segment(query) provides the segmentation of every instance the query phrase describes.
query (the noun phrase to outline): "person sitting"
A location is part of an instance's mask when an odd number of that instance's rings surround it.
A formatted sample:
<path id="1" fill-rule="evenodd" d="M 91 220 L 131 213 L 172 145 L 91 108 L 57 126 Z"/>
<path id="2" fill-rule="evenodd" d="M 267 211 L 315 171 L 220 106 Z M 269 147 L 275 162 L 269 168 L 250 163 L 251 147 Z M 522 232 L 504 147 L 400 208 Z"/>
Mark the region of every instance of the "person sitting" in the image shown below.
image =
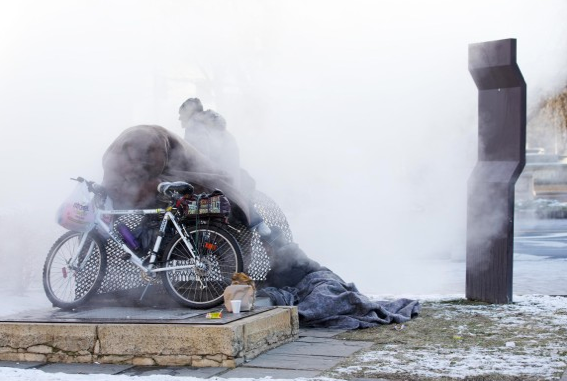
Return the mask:
<path id="1" fill-rule="evenodd" d="M 231 185 L 243 194 L 249 195 L 255 193 L 255 182 L 248 172 L 240 167 L 240 153 L 235 137 L 226 129 L 226 121 L 218 112 L 211 110 L 204 110 L 200 98 L 189 98 L 179 107 L 179 119 L 184 130 L 184 137 L 185 141 L 212 163 L 230 177 Z M 256 228 L 261 235 L 266 235 L 271 232 L 266 225 L 262 223 L 262 219 L 256 211 L 253 205 L 249 205 L 250 216 L 249 225 Z"/>
<path id="2" fill-rule="evenodd" d="M 203 111 L 199 103 L 187 103 L 187 100 L 180 109 L 180 119 L 185 132 L 184 139 L 190 144 L 229 175 L 236 187 L 240 187 L 240 155 L 237 143 L 232 134 L 227 130 L 225 119 L 218 113 L 212 110 Z"/>
<path id="3" fill-rule="evenodd" d="M 251 201 L 253 186 L 240 189 L 234 186 L 234 182 L 230 176 L 195 148 L 175 134 L 160 126 L 150 125 L 140 125 L 125 129 L 107 149 L 103 156 L 103 179 L 102 184 L 106 189 L 116 208 L 123 209 L 153 207 L 156 201 L 157 185 L 163 181 L 188 181 L 194 185 L 196 193 L 213 190 L 218 187 L 235 203 L 236 209 L 235 217 L 247 226 L 251 224 L 252 216 Z M 247 188 L 247 192 L 242 191 Z"/>
<path id="4" fill-rule="evenodd" d="M 103 156 L 103 184 L 117 209 L 141 208 L 155 205 L 157 193 L 157 184 L 162 181 L 187 181 L 194 185 L 197 193 L 218 188 L 230 199 L 234 216 L 250 230 L 255 229 L 263 220 L 255 210 L 254 199 L 256 193 L 253 180 L 248 188 L 234 186 L 229 175 L 192 145 L 160 126 L 143 125 L 128 128 L 112 143 Z M 420 311 L 419 302 L 406 299 L 384 302 L 373 301 L 359 292 L 354 284 L 343 281 L 337 274 L 312 260 L 293 242 L 286 238 L 276 226 L 270 226 L 262 239 L 268 245 L 271 267 L 264 286 L 259 292 L 268 297 L 277 305 L 297 305 L 301 326 L 350 329 L 370 327 L 380 324 L 401 323 L 409 320 Z"/>

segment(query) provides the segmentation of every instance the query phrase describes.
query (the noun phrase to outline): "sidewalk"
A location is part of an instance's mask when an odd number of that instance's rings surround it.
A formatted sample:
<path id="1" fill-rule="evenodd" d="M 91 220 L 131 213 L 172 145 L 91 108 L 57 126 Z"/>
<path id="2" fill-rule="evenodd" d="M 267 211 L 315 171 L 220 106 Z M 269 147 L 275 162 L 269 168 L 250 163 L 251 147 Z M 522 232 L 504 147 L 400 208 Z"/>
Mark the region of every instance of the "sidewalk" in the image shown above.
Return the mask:
<path id="1" fill-rule="evenodd" d="M 467 301 L 460 295 L 417 297 L 424 304 L 420 316 L 404 324 L 394 324 L 361 330 L 349 331 L 321 329 L 301 329 L 298 339 L 268 351 L 248 361 L 239 360 L 236 368 L 199 368 L 168 366 L 163 367 L 97 364 L 30 363 L 0 362 L 0 379 L 26 381 L 76 380 L 71 375 L 82 374 L 81 381 L 94 381 L 109 380 L 103 375 L 121 375 L 118 379 L 122 381 L 132 376 L 139 376 L 151 381 L 153 375 L 202 378 L 238 378 L 252 381 L 267 377 L 274 379 L 294 379 L 317 378 L 358 380 L 436 380 L 463 379 L 508 381 L 513 380 L 554 380 L 567 381 L 567 297 L 539 295 L 514 296 L 514 303 L 506 305 L 491 305 Z M 36 369 L 27 373 L 11 368 Z M 50 373 L 63 373 L 51 379 Z"/>
<path id="2" fill-rule="evenodd" d="M 204 379 L 219 378 L 259 379 L 266 377 L 274 379 L 299 379 L 325 377 L 325 372 L 342 362 L 351 358 L 360 350 L 368 348 L 374 343 L 365 341 L 340 340 L 333 337 L 345 332 L 341 330 L 315 329 L 301 329 L 298 340 L 278 347 L 234 368 L 201 368 L 179 367 L 152 367 L 106 364 L 79 364 L 18 362 L 0 362 L 0 367 L 24 369 L 35 369 L 47 373 L 63 373 L 69 375 L 77 374 L 86 375 L 111 375 L 140 376 L 165 375 L 177 377 L 191 377 Z M 383 378 L 352 378 L 351 381 L 389 381 Z M 567 381 L 567 369 L 559 380 Z"/>
<path id="3" fill-rule="evenodd" d="M 257 378 L 270 377 L 276 379 L 315 378 L 361 349 L 370 347 L 373 342 L 337 340 L 332 337 L 345 331 L 339 330 L 315 329 L 301 329 L 298 340 L 280 346 L 234 368 L 199 368 L 177 367 L 152 367 L 106 364 L 77 364 L 18 362 L 0 362 L 0 367 L 11 367 L 23 369 L 37 369 L 47 373 L 87 374 L 145 376 L 154 375 L 165 375 L 185 377 L 208 378 L 216 377 L 223 378 Z"/>

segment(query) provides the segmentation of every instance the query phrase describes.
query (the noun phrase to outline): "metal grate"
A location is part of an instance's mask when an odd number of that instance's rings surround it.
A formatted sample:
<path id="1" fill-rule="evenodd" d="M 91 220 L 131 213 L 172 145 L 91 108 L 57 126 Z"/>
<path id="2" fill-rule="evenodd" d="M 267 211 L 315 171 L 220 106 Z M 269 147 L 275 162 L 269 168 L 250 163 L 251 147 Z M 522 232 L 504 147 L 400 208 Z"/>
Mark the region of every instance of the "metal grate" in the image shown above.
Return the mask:
<path id="1" fill-rule="evenodd" d="M 121 256 L 125 253 L 115 242 L 109 239 L 106 243 L 105 247 L 107 254 L 107 272 L 104 278 L 98 293 L 105 293 L 120 290 L 141 287 L 147 284 L 141 276 L 141 271 L 135 266 L 128 261 L 123 260 Z M 139 215 L 125 215 L 119 217 L 117 222 L 121 222 L 125 224 L 133 231 L 139 224 L 143 217 Z"/>
<path id="2" fill-rule="evenodd" d="M 112 241 L 108 240 L 105 247 L 107 253 L 108 265 L 106 273 L 98 293 L 102 294 L 144 287 L 148 283 L 142 276 L 140 270 L 129 262 L 120 258 L 124 253 L 120 247 Z M 264 281 L 271 268 L 269 255 L 258 233 L 249 229 L 244 225 L 233 225 L 233 229 L 227 229 L 236 239 L 241 247 L 244 264 L 244 271 L 253 279 L 257 281 Z M 284 214 L 274 201 L 261 192 L 256 192 L 253 199 L 254 206 L 269 227 L 279 227 L 288 243 L 292 241 L 292 234 Z M 117 221 L 124 222 L 132 231 L 139 225 L 143 217 L 136 215 L 127 215 L 119 217 Z M 156 284 L 162 283 L 159 277 L 155 280 Z"/>

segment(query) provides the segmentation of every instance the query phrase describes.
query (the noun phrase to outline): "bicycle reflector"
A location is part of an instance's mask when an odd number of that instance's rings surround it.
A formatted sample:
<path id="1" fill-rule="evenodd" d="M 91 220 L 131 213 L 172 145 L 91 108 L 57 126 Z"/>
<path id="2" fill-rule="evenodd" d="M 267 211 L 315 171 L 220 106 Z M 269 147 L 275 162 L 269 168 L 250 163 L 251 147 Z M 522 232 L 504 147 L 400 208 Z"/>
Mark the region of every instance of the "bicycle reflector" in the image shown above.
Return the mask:
<path id="1" fill-rule="evenodd" d="M 217 245 L 208 242 L 204 244 L 205 249 L 211 250 L 215 250 L 217 249 Z"/>

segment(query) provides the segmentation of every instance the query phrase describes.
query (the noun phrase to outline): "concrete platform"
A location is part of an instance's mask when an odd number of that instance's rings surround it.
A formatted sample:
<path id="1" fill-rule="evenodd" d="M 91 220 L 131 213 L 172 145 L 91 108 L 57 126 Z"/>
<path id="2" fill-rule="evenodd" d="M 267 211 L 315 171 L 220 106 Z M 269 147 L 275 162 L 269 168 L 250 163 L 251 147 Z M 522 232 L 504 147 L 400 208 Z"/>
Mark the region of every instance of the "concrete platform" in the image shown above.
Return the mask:
<path id="1" fill-rule="evenodd" d="M 268 351 L 249 361 L 244 362 L 235 368 L 218 367 L 156 366 L 145 366 L 106 364 L 78 364 L 23 362 L 12 362 L 0 361 L 0 367 L 10 367 L 24 369 L 37 369 L 47 373 L 86 374 L 98 374 L 136 376 L 165 375 L 181 377 L 194 377 L 204 379 L 259 378 L 267 377 L 282 379 L 292 379 L 322 377 L 326 371 L 360 350 L 371 346 L 373 342 L 347 341 L 334 339 L 334 335 L 341 334 L 345 330 L 319 329 L 299 329 L 299 337 L 296 341 L 284 344 Z"/>
<path id="2" fill-rule="evenodd" d="M 293 307 L 258 307 L 254 311 L 238 314 L 224 313 L 222 319 L 206 319 L 207 311 L 182 308 L 174 309 L 160 309 L 125 307 L 104 307 L 72 311 L 52 309 L 38 310 L 0 318 L 0 361 L 52 363 L 112 364 L 119 365 L 213 367 L 233 368 L 273 348 L 296 339 L 299 332 L 297 309 Z"/>

